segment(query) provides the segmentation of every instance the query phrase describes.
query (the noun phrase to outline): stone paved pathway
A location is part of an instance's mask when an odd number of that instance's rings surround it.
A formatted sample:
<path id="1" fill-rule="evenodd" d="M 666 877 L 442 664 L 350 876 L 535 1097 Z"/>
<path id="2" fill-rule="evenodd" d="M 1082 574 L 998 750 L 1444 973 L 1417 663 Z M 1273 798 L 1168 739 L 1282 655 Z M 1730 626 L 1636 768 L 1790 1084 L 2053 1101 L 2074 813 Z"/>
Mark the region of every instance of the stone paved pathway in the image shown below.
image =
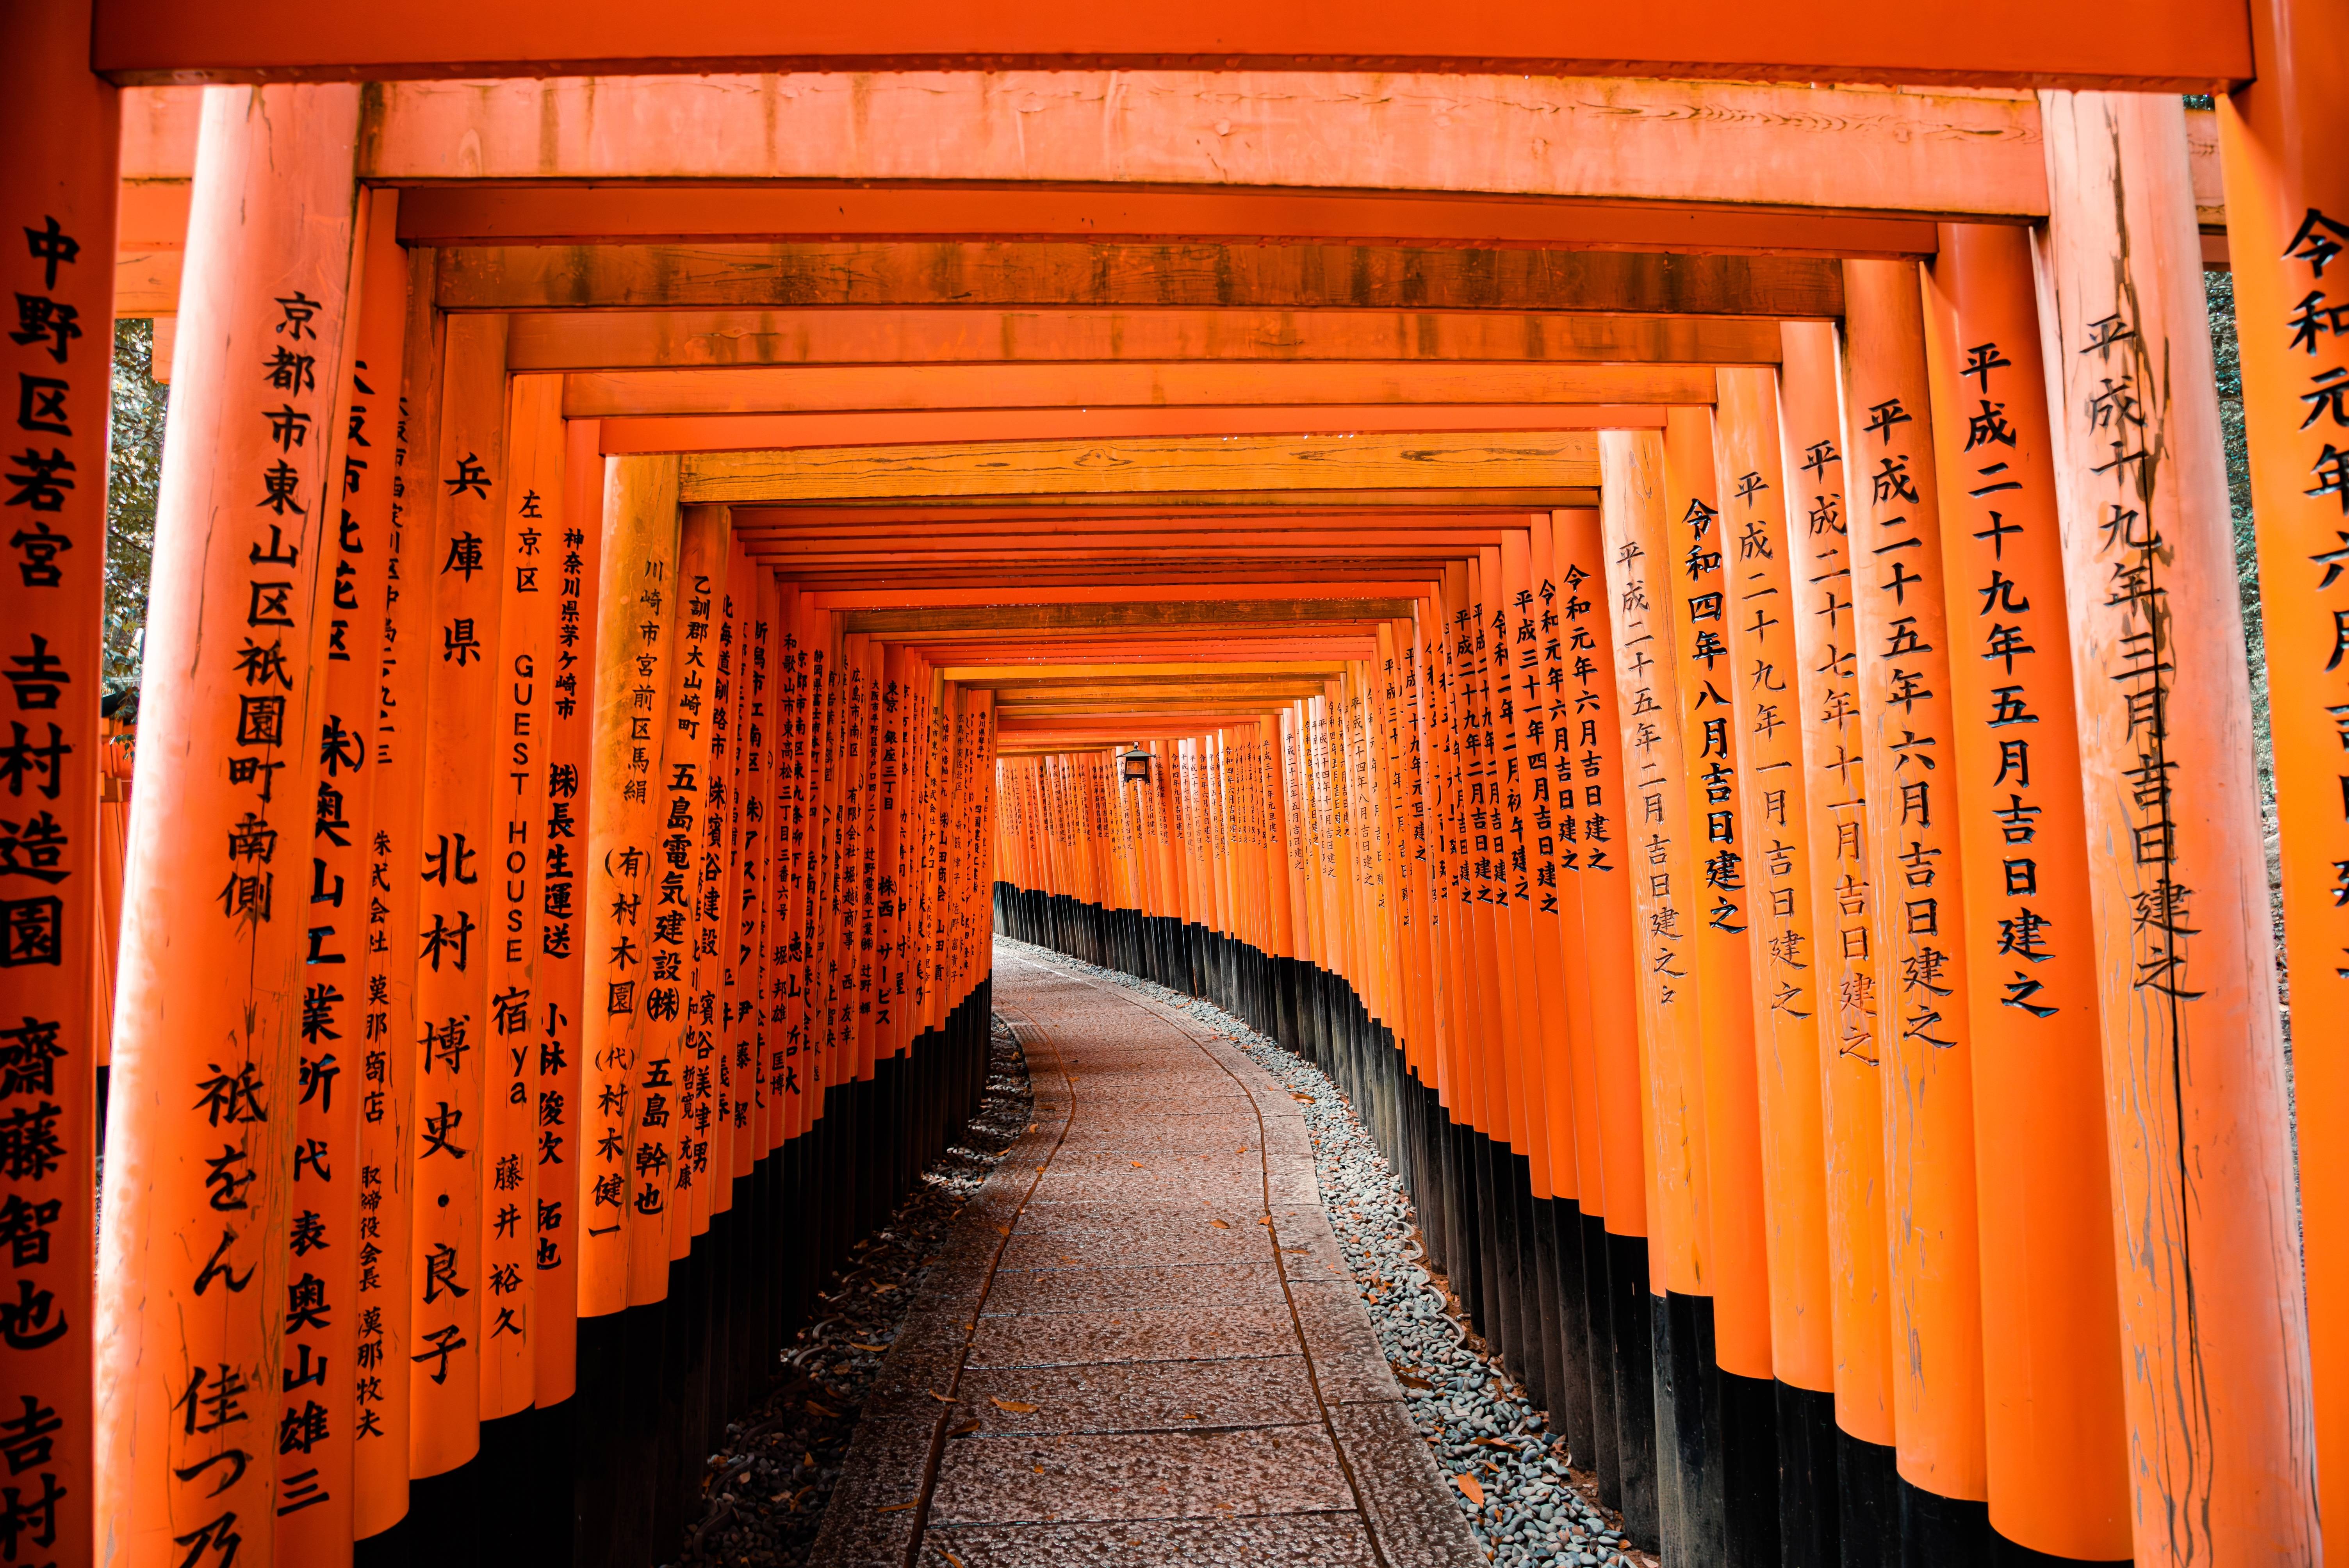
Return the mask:
<path id="1" fill-rule="evenodd" d="M 1257 1568 L 1468 1568 L 1484 1561 L 1411 1423 L 1321 1209 L 1299 1107 L 1247 1057 L 1193 1019 L 1040 958 L 998 949 L 994 1003 L 1022 1037 L 1035 1093 L 1035 1123 L 957 1221 L 877 1377 L 812 1560 L 829 1568 L 1064 1568 L 1073 1564 L 1226 1563 Z"/>

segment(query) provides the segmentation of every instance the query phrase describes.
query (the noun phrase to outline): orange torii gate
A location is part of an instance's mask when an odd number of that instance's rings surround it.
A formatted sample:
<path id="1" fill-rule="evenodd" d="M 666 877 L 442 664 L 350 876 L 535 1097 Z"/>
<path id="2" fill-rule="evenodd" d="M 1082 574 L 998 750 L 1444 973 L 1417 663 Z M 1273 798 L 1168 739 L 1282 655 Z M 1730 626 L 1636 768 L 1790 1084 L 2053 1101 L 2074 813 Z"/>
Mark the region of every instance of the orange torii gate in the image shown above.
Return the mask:
<path id="1" fill-rule="evenodd" d="M 570 15 L 565 61 L 523 58 L 545 19 L 511 0 L 400 20 L 98 0 L 8 21 L 27 82 L 5 116 L 22 454 L 11 454 L 5 955 L 5 1533 L 58 1562 L 402 1561 L 560 1530 L 587 1562 L 658 1561 L 698 1455 L 828 1269 L 961 1117 L 984 1057 L 988 891 L 997 924 L 1216 997 L 1333 1068 L 1421 1201 L 1433 1255 L 1646 1541 L 1675 1562 L 2313 1559 L 2348 1471 L 2337 1160 L 2289 1134 L 2246 682 L 2198 281 L 2216 252 L 2240 278 L 2293 998 L 2308 1019 L 2340 979 L 2344 460 L 2328 268 L 2349 244 L 2335 79 L 2349 31 L 2299 0 L 2164 0 L 2120 31 L 2026 6 L 1588 19 L 1354 13 L 1196 20 L 897 7 L 842 17 Z M 164 318 L 173 396 L 104 1129 L 90 975 L 98 902 L 99 324 Z M 2317 1115 L 2340 1097 L 2320 1052 L 2301 1055 L 2297 1093 Z M 95 1261 L 89 1173 L 103 1134 L 108 1183 Z M 2219 90 L 2215 131 L 2162 92 Z M 1340 58 L 1397 67 L 1373 95 Z"/>

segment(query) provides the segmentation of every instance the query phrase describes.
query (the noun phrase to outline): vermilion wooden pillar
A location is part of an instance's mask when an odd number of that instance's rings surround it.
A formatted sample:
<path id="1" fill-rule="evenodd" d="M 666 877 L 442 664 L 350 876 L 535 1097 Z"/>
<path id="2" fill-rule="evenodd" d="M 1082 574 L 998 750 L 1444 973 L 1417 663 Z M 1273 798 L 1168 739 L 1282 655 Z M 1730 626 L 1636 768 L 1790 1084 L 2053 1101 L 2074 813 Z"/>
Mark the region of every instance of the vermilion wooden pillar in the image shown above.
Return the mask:
<path id="1" fill-rule="evenodd" d="M 542 1408 L 569 1399 L 576 1386 L 579 1259 L 587 1163 L 581 1099 L 583 1023 L 587 1006 L 586 891 L 594 798 L 590 788 L 596 710 L 603 460 L 596 449 L 595 421 L 565 422 L 560 503 L 553 561 L 557 623 L 554 646 L 543 665 L 549 688 L 546 748 L 547 786 L 539 955 L 533 1003 L 536 1051 L 534 1161 L 539 1188 L 531 1225 L 535 1301 L 533 1394 Z"/>
<path id="2" fill-rule="evenodd" d="M 0 286 L 16 294 L 18 330 L 0 342 L 0 361 L 20 379 L 30 428 L 13 428 L 0 508 L 8 551 L 0 573 L 0 621 L 13 696 L 0 706 L 0 748 L 8 779 L 0 812 L 0 985 L 8 995 L 0 1047 L 10 1068 L 0 1106 L 21 1157 L 0 1186 L 14 1241 L 0 1291 L 10 1315 L 0 1360 L 0 1409 L 47 1433 L 39 1456 L 9 1480 L 29 1510 L 26 1553 L 76 1565 L 92 1557 L 92 1167 L 103 1130 L 96 1124 L 95 1070 L 103 1055 L 92 983 L 102 905 L 98 802 L 107 467 L 119 128 L 116 89 L 88 71 L 88 4 L 13 7 L 0 25 L 0 37 L 20 78 L 0 107 Z"/>
<path id="3" fill-rule="evenodd" d="M 1596 1455 L 1603 1501 L 1611 1490 L 1634 1541 L 1651 1550 L 1658 1544 L 1651 1323 L 1648 1311 L 1653 1155 L 1645 1129 L 1648 1105 L 1632 894 L 1635 869 L 1622 763 L 1623 748 L 1604 532 L 1596 509 L 1553 513 L 1553 549 L 1573 728 L 1560 738 L 1561 833 L 1572 821 L 1592 1045 L 1604 1222 L 1586 1237 L 1586 1266 L 1593 1281 L 1603 1278 L 1608 1324 L 1594 1347 L 1594 1368 L 1611 1369 L 1615 1466 L 1610 1479 L 1604 1430 Z"/>
<path id="4" fill-rule="evenodd" d="M 582 1037 L 579 1310 L 583 1318 L 616 1313 L 630 1304 L 628 1233 L 636 1188 L 632 1142 L 643 995 L 649 984 L 648 923 L 644 912 L 658 819 L 652 799 L 673 659 L 672 620 L 678 524 L 677 460 L 661 458 L 605 459 L 600 510 L 603 554 L 595 654 L 595 699 L 584 915 L 587 973 L 584 989 Z"/>
<path id="5" fill-rule="evenodd" d="M 2349 20 L 2337 6 L 2301 0 L 2261 0 L 2251 6 L 2257 80 L 2220 101 L 2219 119 L 2253 507 L 2259 540 L 2277 810 L 2283 846 L 2282 897 L 2292 1005 L 2304 1040 L 2349 1009 L 2349 656 L 2342 653 L 2349 611 L 2349 400 L 2332 389 L 2349 382 L 2349 318 L 2333 313 L 2349 295 L 2349 109 L 2340 88 L 2349 77 Z M 2334 1556 L 2349 1551 L 2349 1159 L 2327 1140 L 2300 1142 L 2301 1196 L 2322 1515 Z M 2311 1051 L 2295 1057 L 2293 1088 L 2302 1128 L 2335 1124 L 2349 1104 L 2349 1071 L 2335 1052 Z"/>
<path id="6" fill-rule="evenodd" d="M 2127 1400 L 2135 1552 L 2141 1563 L 2312 1561 L 2319 1552 L 2308 1338 L 2243 645 L 2200 263 L 2180 104 L 2154 95 L 2043 93 L 2051 211 L 2038 273 L 2051 387 L 2090 860 Z M 2268 585 L 2281 598 L 2313 592 L 2305 558 Z M 2291 658 L 2309 656 L 2306 619 L 2286 623 Z M 2251 330 L 2275 333 L 2272 294 Z"/>
<path id="7" fill-rule="evenodd" d="M 2123 1408 L 2095 972 L 2062 559 L 2027 233 L 2013 228 L 1951 225 L 1927 278 L 1927 323 L 1942 517 L 1956 754 L 1949 775 L 1964 859 L 1964 944 L 1974 1021 L 1973 1073 L 1982 1269 L 1986 1455 L 1991 1524 L 2004 1540 L 2069 1559 L 2114 1560 L 2130 1555 Z"/>
<path id="8" fill-rule="evenodd" d="M 1788 323 L 1782 327 L 1782 430 L 1790 500 L 1786 522 L 1795 614 L 1792 618 L 1813 883 L 1817 892 L 1823 1066 L 1822 1121 L 1837 1450 L 1838 1534 L 1848 1561 L 1868 1561 L 1898 1551 L 1888 1237 L 1883 1169 L 1882 1013 L 1877 993 L 1866 765 L 1861 738 L 1842 401 L 1836 327 L 1825 323 Z"/>
<path id="9" fill-rule="evenodd" d="M 293 1286 L 352 1307 L 300 1318 L 281 1355 L 286 1406 L 277 1460 L 283 1514 L 278 1544 L 290 1561 L 347 1562 L 355 1532 L 356 1363 L 362 1266 L 363 1088 L 367 1053 L 384 1048 L 364 980 L 375 933 L 368 921 L 377 795 L 369 728 L 380 697 L 382 634 L 390 568 L 393 435 L 389 412 L 409 301 L 407 262 L 393 235 L 397 194 L 371 191 L 362 207 L 352 363 L 341 368 L 341 409 L 330 423 L 329 502 L 336 526 L 316 562 L 323 603 L 311 636 L 320 708 L 298 1061 L 295 1139 L 305 1156 L 288 1240 Z"/>
<path id="10" fill-rule="evenodd" d="M 415 1171 L 412 1154 L 418 1037 L 415 985 L 422 882 L 416 872 L 422 828 L 431 629 L 435 490 L 428 481 L 438 445 L 443 319 L 432 304 L 433 253 L 419 250 L 409 256 L 407 315 L 396 396 L 378 390 L 360 431 L 384 432 L 388 467 L 381 472 L 389 505 L 388 585 L 378 640 L 378 688 L 367 738 L 378 773 L 368 867 L 366 1050 L 359 1141 L 360 1236 L 355 1392 L 356 1534 L 363 1541 L 393 1528 L 409 1511 L 409 1295 Z"/>
<path id="11" fill-rule="evenodd" d="M 327 428 L 336 408 L 353 237 L 357 87 L 216 88 L 206 92 L 183 285 L 181 333 L 158 518 L 136 812 L 128 858 L 110 1130 L 122 1157 L 109 1162 L 98 1305 L 98 1459 L 92 1495 L 105 1561 L 157 1565 L 234 1552 L 248 1565 L 274 1561 L 279 1361 L 288 1308 L 285 1240 L 299 1193 L 295 1118 L 316 720 L 309 655 L 318 553 L 330 533 Z"/>
<path id="12" fill-rule="evenodd" d="M 447 325 L 438 459 L 419 479 L 434 485 L 438 507 L 426 580 L 415 591 L 429 594 L 423 817 L 416 864 L 407 873 L 420 879 L 416 986 L 418 1044 L 413 1159 L 417 1182 L 410 1257 L 411 1474 L 419 1479 L 447 1474 L 479 1451 L 480 1368 L 486 1329 L 483 1201 L 490 1159 L 484 1108 L 485 1059 L 492 1047 L 490 973 L 496 962 L 490 899 L 502 862 L 490 774 L 480 763 L 478 740 L 495 721 L 504 686 L 499 669 L 506 412 L 503 316 L 453 316 Z"/>
<path id="13" fill-rule="evenodd" d="M 1646 1140 L 1653 1166 L 1650 1223 L 1659 1531 L 1666 1553 L 1720 1553 L 1720 1493 L 1705 1485 L 1702 1374 L 1694 1314 L 1709 1307 L 1713 1284 L 1708 1165 L 1694 941 L 1702 916 L 1691 846 L 1671 612 L 1673 562 L 1668 541 L 1662 442 L 1653 432 L 1601 432 L 1602 521 L 1623 749 L 1625 849 L 1631 876 L 1646 1078 Z"/>
<path id="14" fill-rule="evenodd" d="M 1728 599 L 1711 410 L 1701 407 L 1670 409 L 1663 445 L 1671 625 L 1677 668 L 1692 875 L 1707 1144 L 1713 1275 L 1713 1387 L 1708 1387 L 1708 1440 L 1717 1420 L 1724 1561 L 1733 1563 L 1770 1560 L 1777 1554 L 1775 1418 L 1764 1194 L 1751 967 L 1753 841 L 1741 818 L 1742 744 L 1731 694 L 1737 681 L 1727 640 Z"/>
<path id="15" fill-rule="evenodd" d="M 1910 1347 L 1894 1361 L 1895 1424 L 1902 1495 L 1903 1549 L 1929 1551 L 1930 1562 L 1971 1563 L 1987 1548 L 1971 1051 L 1960 847 L 1953 808 L 1950 641 L 1919 275 L 1912 262 L 1846 263 L 1849 532 L 1860 721 L 1873 845 L 1874 936 L 1894 1345 Z"/>
<path id="16" fill-rule="evenodd" d="M 1775 377 L 1768 369 L 1719 370 L 1715 433 L 1724 632 L 1740 753 L 1751 970 L 1758 1059 L 1756 1103 L 1764 1198 L 1772 1356 L 1777 1386 L 1780 1538 L 1788 1565 L 1833 1561 L 1839 1543 L 1833 1418 L 1834 1372 L 1822 1119 L 1826 996 L 1811 861 L 1810 789 L 1802 747 L 1804 726 L 1794 623 L 1800 615 Z"/>
<path id="17" fill-rule="evenodd" d="M 510 378 L 506 423 L 507 481 L 503 490 L 504 552 L 499 566 L 500 639 L 496 667 L 496 717 L 491 735 L 492 882 L 488 905 L 489 979 L 484 1034 L 483 1348 L 481 1414 L 485 1420 L 512 1415 L 535 1403 L 536 1336 L 539 1331 L 537 1222 L 541 1193 L 538 1131 L 540 1042 L 546 1029 L 541 975 L 546 960 L 541 929 L 550 863 L 546 830 L 551 738 L 558 705 L 553 668 L 562 607 L 564 447 L 559 377 L 529 374 Z M 561 1201 L 559 1183 L 543 1195 Z"/>

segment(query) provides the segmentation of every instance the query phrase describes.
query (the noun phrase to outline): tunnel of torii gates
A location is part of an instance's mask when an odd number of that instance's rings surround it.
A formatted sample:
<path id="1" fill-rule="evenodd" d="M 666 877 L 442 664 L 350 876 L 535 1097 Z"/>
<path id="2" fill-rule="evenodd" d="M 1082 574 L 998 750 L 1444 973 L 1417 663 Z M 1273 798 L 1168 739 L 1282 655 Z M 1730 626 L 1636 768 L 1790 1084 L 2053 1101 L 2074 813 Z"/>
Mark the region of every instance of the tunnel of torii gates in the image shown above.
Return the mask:
<path id="1" fill-rule="evenodd" d="M 1679 1563 L 2317 1563 L 2349 1491 L 2349 15 L 2331 0 L 2137 0 L 2120 13 L 2013 0 L 1545 8 L 1480 5 L 653 6 L 603 0 L 334 8 L 284 0 L 22 0 L 0 15 L 0 287 L 10 291 L 0 755 L 0 1563 L 151 1565 L 664 1560 L 717 1427 L 748 1407 L 822 1283 L 974 1106 L 996 930 L 1208 995 L 1332 1068 L 1411 1187 L 1435 1264 L 1642 1542 Z M 98 717 L 109 321 L 146 315 L 171 387 L 133 771 Z M 2271 884 L 2203 272 L 2234 273 L 2272 727 L 2282 924 Z M 2309 1045 L 2286 1068 L 2281 974 Z"/>

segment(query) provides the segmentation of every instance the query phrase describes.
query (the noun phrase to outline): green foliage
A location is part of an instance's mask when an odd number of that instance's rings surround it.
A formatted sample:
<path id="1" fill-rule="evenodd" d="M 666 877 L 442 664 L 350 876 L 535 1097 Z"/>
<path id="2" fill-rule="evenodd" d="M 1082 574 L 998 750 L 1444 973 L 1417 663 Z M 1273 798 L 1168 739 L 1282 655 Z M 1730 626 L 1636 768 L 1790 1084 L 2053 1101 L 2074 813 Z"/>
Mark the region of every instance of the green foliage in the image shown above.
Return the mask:
<path id="1" fill-rule="evenodd" d="M 140 679 L 138 643 L 145 625 L 168 391 L 151 379 L 152 322 L 122 319 L 115 324 L 109 469 L 104 649 L 104 676 L 109 691 L 137 686 Z"/>
<path id="2" fill-rule="evenodd" d="M 2257 756 L 2263 799 L 2272 802 L 2272 749 L 2259 572 L 2249 480 L 2250 462 L 2246 438 L 2231 273 L 2207 271 L 2205 284 L 2225 454 L 2238 586 L 2250 670 Z"/>

